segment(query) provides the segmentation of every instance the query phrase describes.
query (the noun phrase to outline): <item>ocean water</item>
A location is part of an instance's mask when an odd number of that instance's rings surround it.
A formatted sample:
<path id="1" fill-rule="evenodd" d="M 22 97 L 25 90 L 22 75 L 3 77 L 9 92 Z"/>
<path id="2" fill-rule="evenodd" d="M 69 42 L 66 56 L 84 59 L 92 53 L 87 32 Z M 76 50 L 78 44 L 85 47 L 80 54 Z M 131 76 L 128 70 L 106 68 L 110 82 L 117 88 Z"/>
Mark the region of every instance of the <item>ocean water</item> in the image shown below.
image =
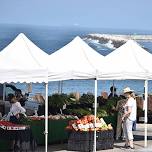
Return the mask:
<path id="1" fill-rule="evenodd" d="M 82 38 L 91 33 L 112 34 L 152 34 L 152 32 L 148 31 L 129 30 L 125 30 L 103 29 L 98 29 L 79 27 L 59 27 L 61 26 L 55 27 L 40 26 L 18 25 L 11 25 L 1 24 L 0 27 L 0 50 L 1 50 L 9 44 L 19 33 L 23 33 L 39 47 L 47 53 L 50 54 L 54 52 L 62 47 L 71 41 L 74 37 L 79 36 Z M 84 93 L 90 92 L 94 93 L 94 80 L 68 80 L 66 81 L 62 81 L 62 86 L 63 87 L 59 86 L 59 82 L 49 82 L 49 94 L 52 94 L 58 92 L 59 90 L 65 93 L 77 92 Z M 98 81 L 98 95 L 102 94 L 100 93 L 104 91 L 105 91 L 109 93 L 109 88 L 114 84 L 116 86 L 118 95 L 119 94 L 121 94 L 123 89 L 124 88 L 128 86 L 135 90 L 136 93 L 141 95 L 144 91 L 144 81 L 136 80 L 124 80 L 118 81 L 114 80 L 116 81 Z M 103 55 L 106 55 L 113 51 L 113 50 L 110 45 L 101 44 L 96 42 L 96 41 L 91 40 L 93 41 L 85 41 L 98 52 Z M 44 84 L 33 84 L 32 87 L 32 91 L 31 95 L 34 95 L 36 93 L 40 93 L 45 94 L 45 88 Z M 141 45 L 147 48 L 152 54 L 152 42 L 141 42 Z M 17 83 L 18 84 L 14 84 L 24 92 L 26 92 L 27 88 L 25 83 L 21 84 Z M 149 93 L 152 93 L 152 81 L 149 81 Z"/>

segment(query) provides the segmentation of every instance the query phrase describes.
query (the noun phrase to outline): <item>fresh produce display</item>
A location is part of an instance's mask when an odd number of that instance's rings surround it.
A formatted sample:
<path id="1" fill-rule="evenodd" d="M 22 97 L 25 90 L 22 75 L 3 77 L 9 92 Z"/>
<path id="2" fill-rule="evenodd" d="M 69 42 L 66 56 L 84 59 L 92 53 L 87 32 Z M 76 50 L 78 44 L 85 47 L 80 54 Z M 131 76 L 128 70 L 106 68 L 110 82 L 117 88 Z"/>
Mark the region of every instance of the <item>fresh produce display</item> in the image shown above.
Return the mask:
<path id="1" fill-rule="evenodd" d="M 96 131 L 100 130 L 102 131 L 107 130 L 111 130 L 113 129 L 111 125 L 112 124 L 108 124 L 108 126 L 103 119 L 104 118 L 100 118 L 99 120 L 98 116 L 96 119 L 94 115 L 85 115 L 87 116 L 83 116 L 81 119 L 73 120 L 69 121 L 69 125 L 65 128 L 68 130 L 81 131 L 94 131 L 96 128 Z M 96 120 L 96 124 L 95 122 Z"/>
<path id="2" fill-rule="evenodd" d="M 55 120 L 64 119 L 78 119 L 78 117 L 77 116 L 69 115 L 59 114 L 57 115 L 49 115 L 49 119 Z"/>
<path id="3" fill-rule="evenodd" d="M 57 114 L 59 115 L 49 115 L 48 118 L 50 120 L 55 120 L 68 119 L 78 119 L 78 117 L 77 116 L 69 115 Z M 45 119 L 45 118 L 44 114 L 43 116 L 30 116 L 28 117 L 32 120 L 41 120 Z"/>

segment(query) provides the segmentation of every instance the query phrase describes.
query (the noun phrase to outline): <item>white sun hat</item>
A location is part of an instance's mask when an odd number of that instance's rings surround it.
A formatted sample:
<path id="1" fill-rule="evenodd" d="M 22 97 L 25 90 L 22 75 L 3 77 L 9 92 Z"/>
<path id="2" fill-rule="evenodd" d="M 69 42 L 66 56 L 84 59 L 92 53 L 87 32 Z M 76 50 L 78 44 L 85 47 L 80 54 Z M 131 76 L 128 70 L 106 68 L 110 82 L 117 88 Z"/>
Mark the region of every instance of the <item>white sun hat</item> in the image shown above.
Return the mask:
<path id="1" fill-rule="evenodd" d="M 128 87 L 124 88 L 123 91 L 124 95 L 125 93 L 134 92 L 134 90 L 132 90 Z"/>

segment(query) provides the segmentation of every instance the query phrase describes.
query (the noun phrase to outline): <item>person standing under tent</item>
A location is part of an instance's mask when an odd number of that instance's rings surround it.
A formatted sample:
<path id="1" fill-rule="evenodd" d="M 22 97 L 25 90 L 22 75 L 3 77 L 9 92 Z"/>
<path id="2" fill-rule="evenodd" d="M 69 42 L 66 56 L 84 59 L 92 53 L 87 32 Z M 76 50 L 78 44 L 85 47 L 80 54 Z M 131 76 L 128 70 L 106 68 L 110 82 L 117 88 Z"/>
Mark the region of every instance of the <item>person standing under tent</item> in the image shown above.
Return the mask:
<path id="1" fill-rule="evenodd" d="M 118 97 L 118 95 L 116 93 L 116 88 L 113 86 L 111 86 L 110 89 L 110 95 L 109 93 L 108 99 L 112 98 L 113 97 Z"/>
<path id="2" fill-rule="evenodd" d="M 125 112 L 122 118 L 123 124 L 123 131 L 125 138 L 126 142 L 125 143 L 125 148 L 129 148 L 134 149 L 133 142 L 133 134 L 132 130 L 133 126 L 133 123 L 136 119 L 136 114 L 137 110 L 136 101 L 134 95 L 134 90 L 132 90 L 128 87 L 123 90 L 124 94 L 127 99 L 127 101 L 124 107 Z"/>
<path id="3" fill-rule="evenodd" d="M 11 103 L 11 107 L 9 113 L 8 113 L 6 118 L 4 119 L 6 120 L 16 124 L 20 123 L 20 114 L 24 115 L 25 116 L 26 116 L 25 112 L 27 111 L 21 106 L 20 101 L 19 103 L 15 95 L 13 94 L 8 94 L 7 100 Z M 18 138 L 19 132 L 18 134 L 14 133 L 16 134 L 10 134 L 11 137 L 10 138 L 12 139 L 10 144 L 10 148 L 12 149 L 13 152 L 13 150 L 16 151 L 15 149 L 19 148 L 18 147 Z"/>
<path id="4" fill-rule="evenodd" d="M 22 114 L 26 116 L 26 110 L 21 106 L 20 102 L 17 101 L 19 100 L 17 100 L 15 95 L 13 94 L 8 94 L 8 98 L 7 98 L 9 102 L 10 100 L 11 106 L 11 107 L 6 119 L 14 123 L 18 123 L 19 115 L 20 114 Z"/>
<path id="5" fill-rule="evenodd" d="M 122 140 L 124 138 L 123 135 L 124 137 L 122 127 L 122 118 L 124 114 L 124 107 L 126 103 L 126 101 L 127 101 L 125 97 L 121 95 L 120 97 L 121 99 L 117 102 L 116 111 L 118 112 L 117 115 L 117 120 L 116 135 L 116 140 L 119 140 L 122 136 Z"/>

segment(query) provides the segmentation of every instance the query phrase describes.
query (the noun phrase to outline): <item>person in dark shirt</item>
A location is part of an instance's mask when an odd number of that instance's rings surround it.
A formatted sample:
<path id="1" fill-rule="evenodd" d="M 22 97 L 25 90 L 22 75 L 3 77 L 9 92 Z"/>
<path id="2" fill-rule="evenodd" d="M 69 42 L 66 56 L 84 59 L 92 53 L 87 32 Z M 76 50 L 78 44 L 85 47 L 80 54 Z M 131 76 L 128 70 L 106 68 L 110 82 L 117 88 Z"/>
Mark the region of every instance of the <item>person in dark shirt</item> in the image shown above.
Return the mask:
<path id="1" fill-rule="evenodd" d="M 116 88 L 113 86 L 111 86 L 110 89 L 110 95 L 109 93 L 108 99 L 112 98 L 113 97 L 118 97 L 118 95 L 116 93 Z"/>

